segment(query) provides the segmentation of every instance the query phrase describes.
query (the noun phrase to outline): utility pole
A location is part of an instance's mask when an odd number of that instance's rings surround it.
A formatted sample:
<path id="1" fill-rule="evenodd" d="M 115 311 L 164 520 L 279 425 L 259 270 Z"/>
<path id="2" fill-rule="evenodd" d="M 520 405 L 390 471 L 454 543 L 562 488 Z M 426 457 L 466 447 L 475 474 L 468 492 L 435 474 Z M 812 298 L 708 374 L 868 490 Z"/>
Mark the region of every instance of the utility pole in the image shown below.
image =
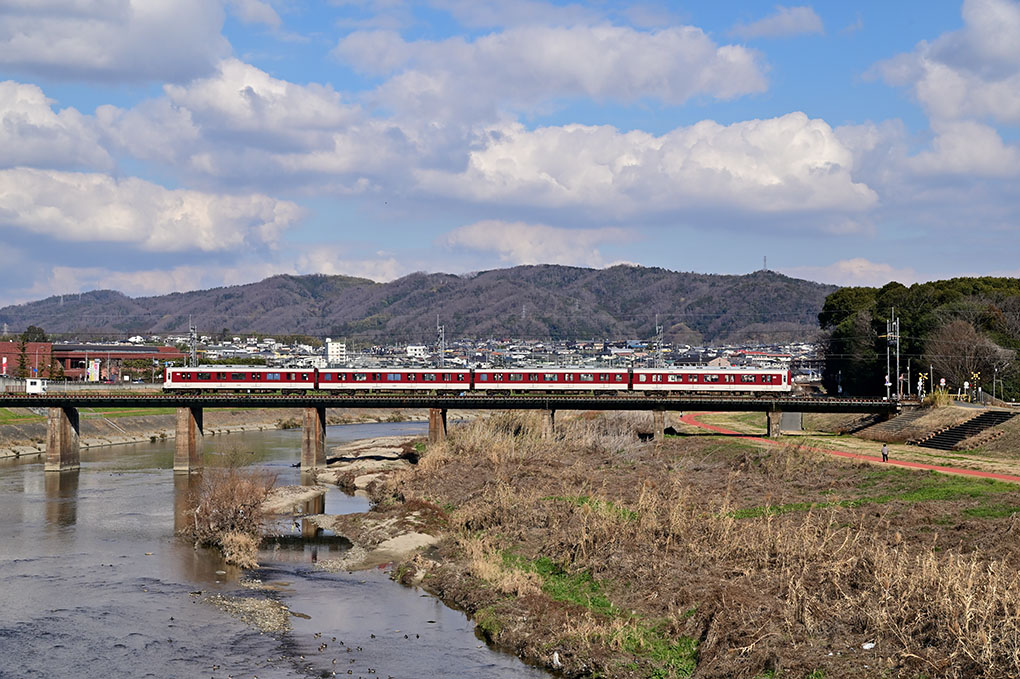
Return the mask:
<path id="1" fill-rule="evenodd" d="M 891 319 L 887 319 L 886 334 L 885 333 L 886 343 L 886 371 L 885 376 L 886 400 L 890 400 L 891 395 L 890 390 L 891 386 L 890 373 L 890 344 L 891 328 L 892 326 Z"/>
<path id="2" fill-rule="evenodd" d="M 657 347 L 656 368 L 663 368 L 663 354 L 662 350 L 663 336 L 663 327 L 659 322 L 659 315 L 657 312 L 656 317 L 656 343 Z"/>
<path id="3" fill-rule="evenodd" d="M 197 367 L 197 329 L 192 320 L 192 318 L 189 314 L 190 351 L 190 367 Z"/>
<path id="4" fill-rule="evenodd" d="M 893 307 L 896 348 L 896 371 L 897 397 L 898 400 L 902 400 L 903 394 L 902 383 L 900 369 L 900 321 L 897 315 L 895 317 L 895 310 Z"/>
<path id="5" fill-rule="evenodd" d="M 437 316 L 437 337 L 438 351 L 437 368 L 445 368 L 445 353 L 446 349 L 445 330 L 445 326 L 440 324 L 440 318 L 438 313 Z"/>

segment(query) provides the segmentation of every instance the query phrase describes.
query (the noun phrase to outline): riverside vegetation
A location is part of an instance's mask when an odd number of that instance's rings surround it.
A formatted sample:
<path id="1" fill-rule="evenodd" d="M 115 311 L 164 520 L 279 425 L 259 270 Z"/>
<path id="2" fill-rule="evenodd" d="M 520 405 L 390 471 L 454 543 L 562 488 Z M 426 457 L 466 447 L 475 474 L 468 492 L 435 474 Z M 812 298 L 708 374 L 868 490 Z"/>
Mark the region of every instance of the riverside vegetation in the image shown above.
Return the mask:
<path id="1" fill-rule="evenodd" d="M 263 502 L 268 498 L 276 481 L 275 475 L 266 471 L 243 467 L 244 456 L 235 451 L 223 457 L 218 464 L 203 471 L 201 481 L 196 490 L 188 495 L 187 515 L 192 519 L 178 532 L 183 536 L 193 540 L 196 545 L 216 548 L 222 553 L 226 562 L 244 568 L 256 568 L 258 551 L 264 528 Z"/>
<path id="2" fill-rule="evenodd" d="M 536 415 L 498 414 L 453 428 L 446 442 L 428 445 L 415 469 L 396 473 L 375 490 L 378 507 L 390 511 L 404 503 L 430 503 L 446 520 L 442 540 L 395 569 L 402 581 L 418 583 L 469 613 L 489 640 L 534 662 L 576 677 L 1004 677 L 1020 675 L 1019 490 L 1009 484 L 834 459 L 798 448 L 699 434 L 680 427 L 681 435 L 661 442 L 639 442 L 637 434 L 647 416 L 591 413 L 557 423 L 557 437 L 543 440 Z"/>

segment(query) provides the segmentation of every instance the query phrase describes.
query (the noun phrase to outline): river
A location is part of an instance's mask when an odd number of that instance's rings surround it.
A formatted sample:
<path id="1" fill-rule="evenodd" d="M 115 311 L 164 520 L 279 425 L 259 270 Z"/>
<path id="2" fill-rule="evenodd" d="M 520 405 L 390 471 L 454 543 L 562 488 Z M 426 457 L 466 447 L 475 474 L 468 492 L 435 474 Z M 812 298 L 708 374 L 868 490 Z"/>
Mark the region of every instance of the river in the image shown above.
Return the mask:
<path id="1" fill-rule="evenodd" d="M 488 647 L 474 635 L 471 621 L 427 594 L 392 582 L 385 572 L 329 573 L 315 569 L 311 560 L 336 555 L 346 547 L 338 540 L 319 540 L 309 545 L 293 539 L 262 554 L 260 570 L 246 573 L 224 565 L 216 554 L 174 537 L 175 513 L 187 491 L 188 477 L 172 473 L 173 441 L 83 450 L 80 472 L 44 473 L 42 458 L 0 459 L 0 678 L 73 676 L 77 679 L 109 679 L 116 677 L 273 679 L 340 676 L 397 678 L 450 677 L 536 678 L 550 675 Z M 278 485 L 299 484 L 300 430 L 275 430 L 208 437 L 205 450 L 233 451 L 278 474 Z M 241 587 L 240 579 L 255 577 L 274 587 L 272 594 L 294 612 L 291 633 L 264 634 L 202 600 L 211 595 L 266 596 Z M 378 423 L 327 427 L 327 444 L 377 436 L 425 433 L 425 423 Z M 364 512 L 368 501 L 330 488 L 325 497 L 325 513 Z"/>

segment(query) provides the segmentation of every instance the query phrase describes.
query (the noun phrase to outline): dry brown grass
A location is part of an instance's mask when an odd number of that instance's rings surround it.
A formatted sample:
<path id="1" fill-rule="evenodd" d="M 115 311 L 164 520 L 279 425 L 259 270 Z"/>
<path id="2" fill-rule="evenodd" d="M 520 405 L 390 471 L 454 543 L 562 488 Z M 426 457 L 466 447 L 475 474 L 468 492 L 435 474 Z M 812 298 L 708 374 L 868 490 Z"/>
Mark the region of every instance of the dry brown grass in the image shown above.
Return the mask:
<path id="1" fill-rule="evenodd" d="M 673 440 L 666 445 L 639 444 L 634 433 L 641 424 L 641 416 L 589 416 L 557 422 L 557 439 L 541 440 L 537 418 L 506 414 L 488 425 L 481 420 L 455 430 L 446 444 L 429 447 L 421 469 L 394 482 L 401 495 L 454 504 L 444 568 L 475 577 L 509 600 L 520 619 L 507 642 L 519 652 L 542 652 L 548 638 L 561 639 L 568 675 L 594 663 L 610 676 L 638 676 L 612 664 L 654 620 L 668 640 L 699 639 L 699 676 L 750 676 L 778 668 L 797 677 L 821 668 L 827 677 L 862 676 L 1020 677 L 1020 585 L 1016 565 L 946 548 L 932 532 L 925 541 L 906 540 L 884 515 L 834 503 L 823 509 L 736 519 L 734 498 L 749 493 L 795 494 L 803 484 L 824 488 L 835 470 L 853 475 L 855 468 L 793 447 L 755 449 L 742 445 L 724 450 L 710 442 Z M 511 552 L 527 559 L 547 558 L 569 573 L 591 574 L 625 616 L 579 608 L 556 614 L 542 601 L 542 579 L 503 557 Z M 877 643 L 865 671 L 858 655 L 865 640 Z M 480 605 L 475 591 L 460 593 L 463 606 Z M 701 483 L 710 477 L 718 481 L 709 494 Z M 1000 540 L 1016 540 L 1013 524 Z M 522 613 L 521 606 L 547 606 Z"/>
<path id="2" fill-rule="evenodd" d="M 188 498 L 190 521 L 180 530 L 181 534 L 194 540 L 196 544 L 219 548 L 227 561 L 245 568 L 257 567 L 256 557 L 264 519 L 262 503 L 268 496 L 276 481 L 275 474 L 240 466 L 236 455 L 230 455 L 222 467 L 213 467 L 204 471 L 199 489 Z"/>

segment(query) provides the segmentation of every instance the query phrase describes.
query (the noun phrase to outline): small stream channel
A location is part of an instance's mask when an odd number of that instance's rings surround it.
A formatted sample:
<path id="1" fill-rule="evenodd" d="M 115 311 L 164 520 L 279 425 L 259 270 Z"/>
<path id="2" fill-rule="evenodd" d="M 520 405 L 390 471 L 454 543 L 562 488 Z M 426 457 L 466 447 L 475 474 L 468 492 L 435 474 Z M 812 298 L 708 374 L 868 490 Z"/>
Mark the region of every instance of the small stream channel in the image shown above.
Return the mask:
<path id="1" fill-rule="evenodd" d="M 78 473 L 44 473 L 41 458 L 0 459 L 0 678 L 73 676 L 79 679 L 109 679 L 113 677 L 195 677 L 280 679 L 294 677 L 462 677 L 525 678 L 550 676 L 512 656 L 492 650 L 476 637 L 470 620 L 423 592 L 394 583 L 383 570 L 331 574 L 314 568 L 313 560 L 338 556 L 347 543 L 327 535 L 302 541 L 299 525 L 292 527 L 292 535 L 265 548 L 258 571 L 246 573 L 224 565 L 217 555 L 174 537 L 175 509 L 180 510 L 189 479 L 172 473 L 173 441 L 85 450 Z M 206 450 L 237 451 L 278 474 L 278 485 L 299 485 L 300 430 L 272 431 L 213 436 L 205 441 Z M 228 596 L 266 596 L 240 587 L 240 578 L 256 577 L 274 588 L 272 595 L 293 611 L 291 633 L 265 635 L 201 600 L 216 593 Z M 425 433 L 424 423 L 381 423 L 327 427 L 327 445 L 368 437 Z M 325 513 L 365 512 L 368 501 L 330 488 L 324 499 Z"/>

